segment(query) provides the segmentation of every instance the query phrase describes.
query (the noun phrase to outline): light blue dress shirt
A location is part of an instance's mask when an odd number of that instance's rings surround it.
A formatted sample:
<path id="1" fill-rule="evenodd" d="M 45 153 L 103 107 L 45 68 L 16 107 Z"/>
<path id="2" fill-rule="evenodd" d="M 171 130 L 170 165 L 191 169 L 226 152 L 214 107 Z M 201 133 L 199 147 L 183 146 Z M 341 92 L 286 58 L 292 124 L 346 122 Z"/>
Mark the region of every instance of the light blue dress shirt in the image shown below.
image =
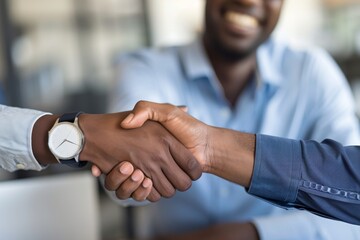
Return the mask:
<path id="1" fill-rule="evenodd" d="M 18 170 L 35 170 L 39 171 L 45 169 L 36 160 L 32 151 L 32 132 L 34 124 L 40 117 L 49 113 L 42 112 L 34 110 L 21 108 L 11 107 L 4 105 L 0 105 L 0 168 L 12 172 Z"/>
<path id="2" fill-rule="evenodd" d="M 278 40 L 270 39 L 267 43 L 261 46 L 257 53 L 258 69 L 260 81 L 253 80 L 249 82 L 233 108 L 225 97 L 222 87 L 209 63 L 200 41 L 185 46 L 157 49 L 147 49 L 133 53 L 122 55 L 119 59 L 117 80 L 112 97 L 110 111 L 130 110 L 138 100 L 145 100 L 189 106 L 189 114 L 210 125 L 248 132 L 266 134 L 297 139 L 309 139 L 322 140 L 326 138 L 332 138 L 344 144 L 360 144 L 358 123 L 356 118 L 352 96 L 346 80 L 332 59 L 324 52 L 318 49 L 309 49 L 288 45 Z M 249 195 L 242 187 L 209 174 L 204 174 L 199 180 L 193 183 L 192 188 L 186 192 L 177 192 L 173 199 L 164 199 L 157 203 L 147 206 L 145 219 L 152 234 L 159 234 L 181 232 L 195 230 L 218 223 L 252 221 L 256 225 L 261 238 L 278 240 L 285 239 L 360 239 L 360 231 L 358 227 L 325 219 L 300 211 L 286 211 Z"/>

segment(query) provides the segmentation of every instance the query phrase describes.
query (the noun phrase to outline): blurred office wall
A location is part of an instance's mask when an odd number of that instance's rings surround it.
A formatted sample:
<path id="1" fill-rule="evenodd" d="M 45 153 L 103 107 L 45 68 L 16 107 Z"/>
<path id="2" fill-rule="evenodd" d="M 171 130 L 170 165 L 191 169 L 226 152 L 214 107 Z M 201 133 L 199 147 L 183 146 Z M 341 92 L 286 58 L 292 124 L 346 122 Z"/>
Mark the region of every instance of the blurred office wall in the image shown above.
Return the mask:
<path id="1" fill-rule="evenodd" d="M 163 0 L 150 0 L 148 3 L 149 20 L 151 32 L 151 42 L 153 46 L 157 46 L 176 45 L 188 42 L 194 39 L 202 29 L 203 25 L 203 16 L 205 0 L 177 0 L 173 1 Z"/>
<path id="2" fill-rule="evenodd" d="M 42 0 L 0 0 L 5 3 L 9 19 L 2 19 L 2 23 L 6 21 L 9 31 L 4 33 L 12 36 L 5 36 L 11 41 L 5 48 L 11 48 L 11 62 L 16 70 L 16 80 L 13 76 L 6 81 L 18 81 L 21 100 L 14 104 L 51 111 L 61 111 L 82 109 L 92 112 L 99 112 L 105 110 L 107 90 L 112 77 L 112 61 L 116 53 L 148 45 L 147 22 L 145 21 L 146 13 L 143 0 L 54 0 L 50 1 Z M 6 89 L 13 92 L 15 89 Z M 10 76 L 2 76 L 6 79 Z"/>

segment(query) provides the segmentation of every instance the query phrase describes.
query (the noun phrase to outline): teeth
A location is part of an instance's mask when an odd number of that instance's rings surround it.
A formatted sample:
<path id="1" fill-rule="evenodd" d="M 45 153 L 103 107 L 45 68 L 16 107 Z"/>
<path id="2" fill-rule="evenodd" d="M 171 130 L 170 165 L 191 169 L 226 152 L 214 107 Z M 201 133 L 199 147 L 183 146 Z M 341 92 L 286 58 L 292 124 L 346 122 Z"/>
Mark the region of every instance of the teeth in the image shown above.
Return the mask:
<path id="1" fill-rule="evenodd" d="M 243 14 L 236 12 L 227 12 L 225 16 L 225 19 L 231 23 L 241 28 L 254 28 L 258 27 L 259 23 L 258 22 L 255 18 L 248 15 Z"/>

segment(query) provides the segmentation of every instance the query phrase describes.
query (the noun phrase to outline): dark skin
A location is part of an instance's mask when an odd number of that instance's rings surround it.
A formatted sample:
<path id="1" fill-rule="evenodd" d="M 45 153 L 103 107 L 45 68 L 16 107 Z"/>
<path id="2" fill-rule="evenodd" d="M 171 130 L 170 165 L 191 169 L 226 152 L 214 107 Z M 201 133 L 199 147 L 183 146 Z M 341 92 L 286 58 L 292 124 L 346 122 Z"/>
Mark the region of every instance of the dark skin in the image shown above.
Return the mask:
<path id="1" fill-rule="evenodd" d="M 203 38 L 205 49 L 214 70 L 224 90 L 224 94 L 231 105 L 235 106 L 237 100 L 247 84 L 254 76 L 256 68 L 256 50 L 263 42 L 267 40 L 277 24 L 280 14 L 283 1 L 281 0 L 206 0 L 205 25 L 205 30 Z M 179 240 L 204 239 L 217 239 L 228 240 L 239 239 L 256 240 L 260 238 L 255 227 L 250 221 L 243 223 L 234 223 L 218 225 L 177 236 L 177 238 L 170 238 Z M 259 25 L 249 30 L 244 27 L 239 27 L 227 21 L 225 16 L 227 11 L 233 11 L 247 14 L 256 19 Z"/>
<path id="2" fill-rule="evenodd" d="M 123 129 L 120 125 L 121 121 L 129 114 L 126 111 L 121 113 L 105 114 L 81 114 L 79 117 L 79 124 L 84 134 L 85 140 L 84 147 L 78 158 L 82 161 L 88 161 L 96 165 L 104 173 L 109 173 L 114 167 L 125 160 L 130 162 L 137 169 L 141 169 L 133 180 L 138 181 L 144 181 L 146 176 L 152 180 L 143 183 L 143 187 L 152 190 L 148 198 L 150 201 L 156 201 L 163 197 L 170 197 L 174 195 L 176 190 L 184 191 L 191 186 L 191 180 L 195 180 L 201 176 L 201 167 L 192 154 L 176 139 L 164 128 L 159 124 L 154 122 L 150 122 L 140 129 L 128 130 Z M 56 159 L 51 153 L 47 145 L 48 132 L 54 124 L 58 116 L 56 115 L 47 115 L 40 118 L 34 125 L 32 136 L 32 146 L 35 157 L 42 165 L 58 163 Z M 107 184 L 107 187 L 112 190 L 111 184 Z M 155 188 L 150 188 L 153 182 Z M 120 164 L 119 170 L 122 172 Z M 140 175 L 141 171 L 144 175 Z"/>
<path id="3" fill-rule="evenodd" d="M 238 98 L 248 83 L 253 79 L 256 69 L 256 51 L 259 46 L 267 40 L 275 28 L 278 21 L 283 3 L 283 0 L 207 0 L 205 12 L 205 31 L 203 35 L 203 40 L 206 53 L 215 72 L 217 77 L 223 88 L 226 97 L 231 106 L 235 106 Z M 176 238 L 171 238 L 174 236 L 164 236 L 164 239 L 210 239 L 214 236 L 222 236 L 217 239 L 230 240 L 236 235 L 238 240 L 245 235 L 250 240 L 259 238 L 257 231 L 254 225 L 249 222 L 213 226 L 190 233 L 186 233 L 183 235 L 176 234 Z M 131 189 L 126 189 L 118 182 L 118 192 L 128 191 L 127 196 L 131 196 Z M 239 20 L 229 20 L 229 13 L 235 13 L 236 18 L 240 17 L 245 24 L 239 23 Z M 224 233 L 233 233 L 227 235 Z"/>
<path id="4" fill-rule="evenodd" d="M 248 83 L 254 78 L 256 69 L 256 51 L 259 46 L 267 40 L 273 31 L 278 21 L 283 3 L 283 0 L 207 0 L 205 12 L 205 31 L 203 35 L 203 40 L 206 53 L 219 81 L 223 87 L 225 96 L 231 106 L 235 106 L 237 100 Z M 164 236 L 164 239 L 217 239 L 229 240 L 234 238 L 239 239 L 244 235 L 249 240 L 258 240 L 259 236 L 255 227 L 250 221 L 243 223 L 235 223 L 218 225 L 181 235 L 177 234 L 176 238 L 172 236 Z M 114 187 L 119 186 L 118 191 L 125 193 L 126 196 L 131 196 L 132 190 L 124 188 L 120 181 L 113 181 Z M 229 16 L 229 12 L 235 14 L 235 20 Z M 239 21 L 239 14 L 242 21 Z"/>
<path id="5" fill-rule="evenodd" d="M 139 128 L 148 120 L 158 121 L 183 143 L 185 147 L 191 151 L 201 165 L 204 172 L 216 175 L 223 178 L 245 187 L 249 187 L 252 175 L 254 163 L 255 141 L 255 135 L 216 127 L 212 127 L 203 123 L 188 115 L 178 108 L 168 104 L 156 104 L 144 101 L 140 101 L 129 116 L 122 122 L 122 127 L 127 128 Z M 227 223 L 214 225 L 206 228 L 191 232 L 154 237 L 154 239 L 172 239 L 176 240 L 207 239 L 225 239 L 229 240 L 236 239 L 259 239 L 257 231 L 254 225 L 250 222 L 244 222 L 242 223 Z M 118 190 L 124 189 L 120 182 L 118 182 Z"/>
<path id="6" fill-rule="evenodd" d="M 279 0 L 206 0 L 205 25 L 205 30 L 203 38 L 205 49 L 214 70 L 222 86 L 226 97 L 233 106 L 248 82 L 254 75 L 256 67 L 256 50 L 262 43 L 268 39 L 277 24 L 280 14 L 283 1 Z M 226 15 L 229 12 L 233 12 L 240 13 L 251 16 L 255 23 L 250 26 L 240 26 L 228 21 Z"/>

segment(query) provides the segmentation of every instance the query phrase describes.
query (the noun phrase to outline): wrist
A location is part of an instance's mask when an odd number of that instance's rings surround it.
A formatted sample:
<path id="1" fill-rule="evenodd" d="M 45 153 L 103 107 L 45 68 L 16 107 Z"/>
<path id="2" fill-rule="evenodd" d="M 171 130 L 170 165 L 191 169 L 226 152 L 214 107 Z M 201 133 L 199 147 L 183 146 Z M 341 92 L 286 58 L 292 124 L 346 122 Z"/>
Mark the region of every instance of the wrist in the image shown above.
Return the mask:
<path id="1" fill-rule="evenodd" d="M 82 150 L 79 156 L 80 161 L 87 161 L 92 163 L 99 167 L 102 172 L 106 173 L 111 170 L 114 166 L 114 164 L 120 162 L 115 156 L 114 158 L 115 152 L 119 151 L 118 147 L 119 147 L 123 140 L 121 135 L 120 126 L 121 121 L 127 116 L 127 113 L 114 113 L 112 114 L 80 114 L 78 122 L 79 126 L 83 133 L 84 137 L 84 145 Z M 119 145 L 113 143 L 115 142 L 119 142 Z"/>
<path id="2" fill-rule="evenodd" d="M 208 147 L 209 149 L 207 164 L 206 168 L 207 172 L 218 176 L 246 187 L 249 187 L 253 171 L 255 148 L 255 135 L 253 134 L 244 133 L 222 128 L 217 128 L 213 127 L 209 135 Z"/>
<path id="3" fill-rule="evenodd" d="M 96 164 L 95 160 L 103 157 L 108 156 L 108 151 L 104 150 L 107 145 L 108 141 L 113 141 L 112 136 L 117 128 L 121 128 L 120 125 L 121 121 L 125 118 L 126 114 L 115 113 L 117 114 L 81 114 L 79 117 L 79 126 L 83 133 L 84 137 L 84 145 L 79 157 L 83 161 L 88 161 L 92 162 Z"/>
<path id="4" fill-rule="evenodd" d="M 78 122 L 79 126 L 83 133 L 84 137 L 84 145 L 82 150 L 79 155 L 79 160 L 82 161 L 87 161 L 94 158 L 95 150 L 95 146 L 92 146 L 93 142 L 93 138 L 94 126 L 97 126 L 98 122 L 92 122 L 96 119 L 96 115 L 92 114 L 81 114 L 78 118 Z"/>
<path id="5" fill-rule="evenodd" d="M 45 115 L 41 117 L 35 122 L 32 132 L 32 149 L 35 159 L 42 165 L 53 164 L 58 162 L 51 152 L 48 146 L 48 133 L 56 121 L 59 116 L 57 115 Z"/>
<path id="6" fill-rule="evenodd" d="M 217 156 L 217 153 L 219 149 L 216 147 L 217 145 L 218 136 L 221 136 L 219 132 L 220 129 L 216 127 L 211 127 L 211 125 L 208 129 L 206 139 L 207 141 L 205 150 L 204 155 L 204 160 L 200 161 L 201 167 L 202 165 L 203 172 L 214 174 L 221 163 L 221 162 Z"/>

